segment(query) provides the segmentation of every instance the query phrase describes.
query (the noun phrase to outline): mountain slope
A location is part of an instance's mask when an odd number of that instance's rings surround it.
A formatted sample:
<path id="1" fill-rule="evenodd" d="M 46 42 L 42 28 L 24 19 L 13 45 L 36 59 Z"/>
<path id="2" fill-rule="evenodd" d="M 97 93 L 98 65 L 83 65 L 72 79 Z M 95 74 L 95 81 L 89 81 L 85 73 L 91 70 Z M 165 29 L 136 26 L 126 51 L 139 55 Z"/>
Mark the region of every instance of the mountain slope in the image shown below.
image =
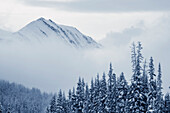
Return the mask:
<path id="1" fill-rule="evenodd" d="M 95 48 L 99 48 L 101 45 L 94 41 L 91 37 L 87 36 L 86 36 L 76 29 L 76 28 L 68 26 L 60 25 L 57 24 L 51 20 L 47 20 L 43 18 L 40 18 L 30 23 L 23 28 L 17 32 L 14 33 L 15 37 L 19 38 L 21 40 L 33 41 L 37 41 L 41 42 L 45 40 L 57 41 L 61 41 L 68 45 L 78 48 L 88 48 L 90 47 Z"/>

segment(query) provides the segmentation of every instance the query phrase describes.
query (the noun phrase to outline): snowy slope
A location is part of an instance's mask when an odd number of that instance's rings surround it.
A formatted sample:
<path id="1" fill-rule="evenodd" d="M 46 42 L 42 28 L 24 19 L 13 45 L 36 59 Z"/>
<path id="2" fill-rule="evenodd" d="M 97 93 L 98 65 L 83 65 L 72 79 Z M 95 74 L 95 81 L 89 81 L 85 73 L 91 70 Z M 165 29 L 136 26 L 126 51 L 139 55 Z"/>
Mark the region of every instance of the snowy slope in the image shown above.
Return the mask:
<path id="1" fill-rule="evenodd" d="M 42 18 L 37 19 L 37 20 L 30 23 L 23 28 L 17 32 L 14 33 L 16 39 L 17 37 L 19 40 L 36 41 L 40 42 L 45 41 L 60 41 L 68 45 L 78 48 L 99 48 L 101 45 L 94 41 L 91 37 L 87 36 L 86 36 L 76 29 L 76 28 L 68 26 L 60 25 L 57 24 L 51 20 L 47 20 L 43 18 Z"/>

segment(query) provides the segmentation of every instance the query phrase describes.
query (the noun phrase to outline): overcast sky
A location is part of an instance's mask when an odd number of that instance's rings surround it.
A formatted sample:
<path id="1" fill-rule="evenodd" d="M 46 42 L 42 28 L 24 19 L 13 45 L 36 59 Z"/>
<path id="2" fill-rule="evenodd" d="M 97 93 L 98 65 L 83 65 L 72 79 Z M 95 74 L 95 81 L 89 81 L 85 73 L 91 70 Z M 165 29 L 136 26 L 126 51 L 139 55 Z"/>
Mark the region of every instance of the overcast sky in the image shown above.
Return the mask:
<path id="1" fill-rule="evenodd" d="M 0 71 L 0 73 L 11 73 L 10 74 L 16 72 L 17 77 L 22 74 L 25 72 L 19 72 L 20 68 L 25 69 L 26 74 L 32 73 L 33 78 L 37 73 L 42 75 L 49 72 L 44 70 L 47 69 L 52 70 L 53 75 L 57 74 L 59 75 L 69 74 L 65 71 L 57 72 L 55 67 L 61 68 L 65 68 L 71 71 L 72 75 L 70 78 L 76 74 L 77 77 L 81 75 L 88 75 L 90 80 L 92 74 L 103 71 L 107 71 L 108 66 L 109 62 L 113 62 L 115 69 L 118 75 L 122 70 L 129 74 L 130 67 L 128 70 L 126 65 L 130 66 L 130 50 L 129 46 L 132 41 L 141 41 L 144 46 L 144 54 L 147 59 L 152 55 L 155 59 L 156 67 L 159 62 L 161 62 L 163 66 L 163 75 L 164 87 L 167 92 L 170 84 L 169 80 L 170 78 L 168 65 L 169 67 L 170 62 L 169 58 L 170 54 L 170 35 L 169 31 L 170 27 L 170 0 L 100 0 L 0 0 L 0 29 L 11 31 L 15 32 L 23 27 L 30 22 L 39 18 L 43 17 L 47 19 L 51 19 L 57 23 L 57 24 L 61 24 L 73 26 L 80 30 L 83 33 L 90 36 L 98 41 L 100 40 L 107 47 L 103 50 L 95 51 L 89 51 L 82 57 L 86 59 L 81 62 L 80 63 L 78 59 L 74 65 L 71 65 L 72 60 L 69 60 L 75 56 L 73 56 L 65 60 L 71 63 L 67 66 L 64 65 L 60 66 L 54 63 L 50 64 L 48 61 L 47 65 L 55 65 L 52 69 L 45 65 L 42 69 L 42 63 L 49 58 L 52 60 L 56 59 L 57 55 L 52 59 L 49 53 L 46 58 L 46 54 L 40 48 L 32 52 L 26 53 L 18 47 L 20 52 L 12 54 L 6 52 L 6 49 L 1 48 L 0 56 L 4 58 L 0 60 L 0 66 L 3 70 Z M 35 71 L 35 68 L 31 66 L 29 67 L 31 71 L 27 70 L 25 63 L 26 62 L 29 66 L 30 62 L 24 59 L 28 59 L 31 57 L 36 61 L 36 60 L 40 61 L 35 63 L 35 67 L 37 66 L 38 72 Z M 38 87 L 44 87 L 36 81 L 40 80 L 37 78 L 31 83 Z M 64 87 L 62 82 L 58 82 L 57 84 L 60 88 Z M 66 86 L 70 86 L 74 83 L 75 85 L 75 79 Z M 39 55 L 37 55 L 37 51 L 41 53 L 38 53 L 43 56 L 42 59 L 39 59 Z M 78 73 L 77 70 L 77 65 L 81 65 Z M 85 69 L 87 65 L 91 65 L 90 69 Z M 4 76 L 2 78 L 8 78 L 14 79 L 9 76 Z M 19 81 L 28 85 L 26 80 L 22 81 L 23 82 Z M 21 60 L 18 67 L 18 63 L 16 59 Z M 126 78 L 130 81 L 130 76 Z M 7 70 L 12 68 L 11 72 Z M 45 76 L 43 80 L 46 81 L 46 77 Z M 8 48 L 10 52 L 12 48 Z M 43 69 L 44 69 L 42 72 L 38 71 Z M 80 61 L 83 59 L 80 56 Z M 62 55 L 59 57 L 64 58 Z M 29 54 L 33 54 L 30 57 Z M 15 64 L 11 65 L 11 62 Z M 74 69 L 70 69 L 71 66 Z M 89 70 L 89 76 L 87 70 Z M 51 81 L 54 78 L 50 78 Z M 63 80 L 62 76 L 60 79 Z M 50 46 L 50 49 L 45 51 L 51 50 Z M 25 54 L 27 56 L 24 58 Z M 23 59 L 20 59 L 21 56 Z M 27 48 L 28 50 L 31 48 Z M 32 66 L 34 63 L 32 62 Z M 45 89 L 49 89 L 48 87 Z"/>

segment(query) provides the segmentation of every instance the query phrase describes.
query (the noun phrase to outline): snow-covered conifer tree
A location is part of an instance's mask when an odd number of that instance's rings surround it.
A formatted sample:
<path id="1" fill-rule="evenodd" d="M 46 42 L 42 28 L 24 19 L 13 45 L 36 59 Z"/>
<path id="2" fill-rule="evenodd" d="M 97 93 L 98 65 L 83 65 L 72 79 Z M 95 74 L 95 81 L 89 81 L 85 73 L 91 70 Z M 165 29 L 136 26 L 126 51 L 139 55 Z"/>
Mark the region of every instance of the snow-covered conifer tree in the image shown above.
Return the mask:
<path id="1" fill-rule="evenodd" d="M 69 101 L 70 100 L 66 99 L 65 92 L 63 92 L 62 98 L 63 96 L 62 100 L 62 104 L 63 112 L 68 113 L 69 113 L 70 109 L 69 111 Z"/>
<path id="2" fill-rule="evenodd" d="M 128 85 L 124 76 L 124 75 L 123 71 L 117 81 L 118 96 L 117 103 L 117 109 L 118 107 L 117 112 L 120 113 L 125 113 L 126 111 L 127 103 L 127 99 Z"/>
<path id="3" fill-rule="evenodd" d="M 156 100 L 155 105 L 156 103 L 155 107 L 156 105 L 155 109 L 156 107 L 156 113 L 162 113 L 163 111 L 163 107 L 164 107 L 163 103 L 163 99 L 162 88 L 163 90 L 162 85 L 162 74 L 161 69 L 161 65 L 159 62 L 158 70 L 157 83 L 157 87 Z"/>
<path id="4" fill-rule="evenodd" d="M 72 113 L 71 107 L 72 105 L 72 93 L 70 88 L 68 95 L 68 101 L 67 105 L 68 109 L 68 113 Z"/>
<path id="5" fill-rule="evenodd" d="M 108 84 L 107 97 L 107 111 L 110 112 L 115 112 L 116 110 L 117 93 L 116 80 L 116 74 L 113 73 L 112 65 L 110 62 L 110 69 L 108 75 L 109 76 L 108 80 Z"/>
<path id="6" fill-rule="evenodd" d="M 95 79 L 94 90 L 94 99 L 93 97 L 94 101 L 93 99 L 94 107 L 93 105 L 94 112 L 98 112 L 99 110 L 99 91 L 100 87 L 99 74 L 97 74 L 97 78 Z"/>
<path id="7" fill-rule="evenodd" d="M 71 111 L 72 113 L 76 112 L 77 105 L 76 104 L 76 99 L 75 88 L 73 87 L 72 95 L 71 104 Z"/>
<path id="8" fill-rule="evenodd" d="M 149 106 L 148 107 L 148 111 L 151 112 L 155 112 L 156 108 L 155 107 L 156 93 L 156 88 L 157 90 L 156 85 L 156 79 L 155 81 L 154 76 L 156 76 L 154 72 L 155 71 L 153 62 L 153 58 L 151 56 L 149 66 L 149 76 L 150 74 L 149 83 L 149 87 L 148 102 Z"/>
<path id="9" fill-rule="evenodd" d="M 88 84 L 86 84 L 85 93 L 85 99 L 83 107 L 83 113 L 89 113 L 90 111 L 90 97 L 89 99 L 90 96 L 89 91 Z"/>
<path id="10" fill-rule="evenodd" d="M 147 98 L 144 92 L 144 84 L 142 80 L 143 76 L 142 78 L 141 70 L 142 71 L 141 65 L 143 58 L 142 53 L 141 55 L 141 50 L 143 49 L 140 42 L 138 42 L 138 46 L 136 47 L 134 43 L 132 46 L 132 68 L 133 74 L 132 78 L 131 83 L 129 94 L 129 99 L 127 100 L 129 100 L 128 104 L 130 112 L 134 112 L 137 113 L 142 112 L 146 112 L 145 106 L 147 105 Z M 135 46 L 137 50 L 135 53 Z"/>
<path id="11" fill-rule="evenodd" d="M 56 101 L 56 96 L 55 94 L 52 98 L 52 99 L 50 103 L 50 112 L 52 113 L 56 113 L 57 108 Z"/>
<path id="12" fill-rule="evenodd" d="M 76 108 L 76 112 L 78 113 L 82 113 L 83 108 L 83 104 L 84 100 L 83 101 L 84 95 L 83 96 L 82 82 L 80 77 L 79 80 L 77 84 L 76 97 L 76 106 L 77 104 Z"/>
<path id="13" fill-rule="evenodd" d="M 90 94 L 89 93 L 90 98 L 89 111 L 89 113 L 93 113 L 94 111 L 94 102 L 93 102 L 95 97 L 94 92 L 94 85 L 93 78 L 91 81 Z"/>
<path id="14" fill-rule="evenodd" d="M 164 109 L 164 113 L 170 113 L 170 94 L 168 92 L 165 96 L 165 100 Z"/>
<path id="15" fill-rule="evenodd" d="M 142 89 L 145 96 L 144 95 L 145 98 L 143 100 L 145 104 L 143 106 L 144 111 L 147 111 L 148 107 L 148 101 L 147 103 L 148 99 L 149 88 L 148 84 L 149 86 L 148 81 L 147 67 L 146 60 L 145 61 L 143 65 L 143 75 L 142 79 L 143 83 L 143 89 Z"/>
<path id="16" fill-rule="evenodd" d="M 62 93 L 61 88 L 60 90 L 57 97 L 56 108 L 56 112 L 59 113 L 63 113 L 64 112 L 63 103 L 63 98 L 65 102 L 65 98 Z"/>
<path id="17" fill-rule="evenodd" d="M 105 73 L 104 72 L 102 78 L 100 82 L 99 96 L 99 109 L 100 113 L 106 113 L 107 112 L 106 107 L 106 102 L 107 94 L 106 96 L 107 90 L 107 86 Z"/>

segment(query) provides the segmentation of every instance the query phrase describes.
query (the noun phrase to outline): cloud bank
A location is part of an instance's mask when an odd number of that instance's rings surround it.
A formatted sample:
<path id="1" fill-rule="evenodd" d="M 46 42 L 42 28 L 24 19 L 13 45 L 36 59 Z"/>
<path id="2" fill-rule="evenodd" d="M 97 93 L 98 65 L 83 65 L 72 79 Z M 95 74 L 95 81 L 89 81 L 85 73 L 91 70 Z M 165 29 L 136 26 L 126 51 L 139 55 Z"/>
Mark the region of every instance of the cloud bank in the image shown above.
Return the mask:
<path id="1" fill-rule="evenodd" d="M 154 1 L 156 0 L 67 0 L 62 1 L 60 0 L 22 0 L 22 2 L 28 5 L 44 7 L 53 8 L 67 11 L 82 12 L 106 12 L 104 13 L 109 12 L 135 12 L 152 11 L 169 11 L 170 9 L 170 1 L 168 0 L 158 1 L 160 0 Z"/>

